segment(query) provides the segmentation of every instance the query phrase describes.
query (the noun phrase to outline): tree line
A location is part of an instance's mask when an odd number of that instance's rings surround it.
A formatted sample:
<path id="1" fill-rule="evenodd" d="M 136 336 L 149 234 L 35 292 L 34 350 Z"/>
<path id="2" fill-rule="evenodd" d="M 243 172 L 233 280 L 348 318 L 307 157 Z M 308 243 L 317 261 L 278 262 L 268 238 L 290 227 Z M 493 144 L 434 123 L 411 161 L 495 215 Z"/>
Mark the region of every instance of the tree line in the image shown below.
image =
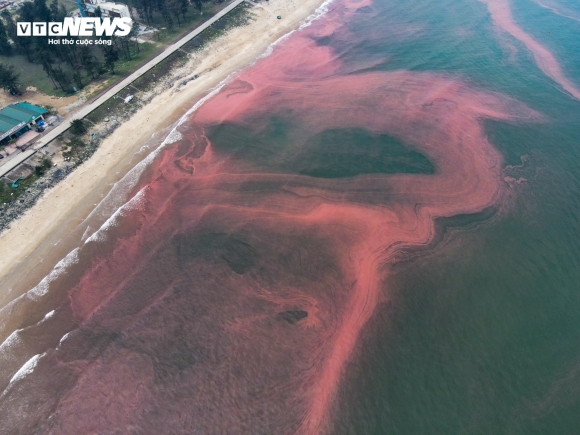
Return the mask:
<path id="1" fill-rule="evenodd" d="M 122 59 L 129 60 L 139 52 L 139 46 L 135 37 L 135 25 L 129 35 L 122 37 L 101 37 L 112 40 L 111 45 L 102 44 L 98 45 L 56 44 L 49 44 L 46 36 L 17 37 L 16 22 L 61 22 L 67 15 L 66 8 L 56 0 L 35 0 L 22 3 L 14 16 L 6 9 L 0 13 L 0 55 L 7 56 L 22 54 L 32 63 L 40 64 L 56 88 L 68 93 L 81 89 L 91 80 L 95 79 L 108 72 L 114 75 L 116 62 Z M 147 24 L 151 24 L 155 13 L 159 13 L 168 26 L 173 28 L 176 19 L 178 25 L 184 20 L 191 4 L 189 0 L 133 0 L 132 6 L 136 9 L 139 15 Z M 13 68 L 0 64 L 0 87 L 12 93 L 20 93 L 18 75 Z M 192 0 L 194 6 L 201 12 L 204 3 L 212 0 Z M 80 39 L 72 36 L 53 38 Z M 214 0 L 219 3 L 224 0 Z M 100 16 L 98 8 L 96 15 Z"/>

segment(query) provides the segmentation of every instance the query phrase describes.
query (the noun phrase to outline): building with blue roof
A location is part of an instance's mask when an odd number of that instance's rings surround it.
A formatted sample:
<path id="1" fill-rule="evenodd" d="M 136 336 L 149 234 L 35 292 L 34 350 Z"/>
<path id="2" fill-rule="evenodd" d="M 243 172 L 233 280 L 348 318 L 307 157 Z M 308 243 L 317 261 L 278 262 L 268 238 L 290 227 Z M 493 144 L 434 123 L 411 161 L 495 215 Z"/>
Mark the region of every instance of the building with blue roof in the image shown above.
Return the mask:
<path id="1" fill-rule="evenodd" d="M 34 124 L 36 124 L 40 121 L 44 121 L 44 115 L 49 112 L 42 107 L 36 106 L 26 102 L 20 102 L 7 106 L 0 110 L 0 144 L 5 143 L 21 135 L 32 128 Z"/>

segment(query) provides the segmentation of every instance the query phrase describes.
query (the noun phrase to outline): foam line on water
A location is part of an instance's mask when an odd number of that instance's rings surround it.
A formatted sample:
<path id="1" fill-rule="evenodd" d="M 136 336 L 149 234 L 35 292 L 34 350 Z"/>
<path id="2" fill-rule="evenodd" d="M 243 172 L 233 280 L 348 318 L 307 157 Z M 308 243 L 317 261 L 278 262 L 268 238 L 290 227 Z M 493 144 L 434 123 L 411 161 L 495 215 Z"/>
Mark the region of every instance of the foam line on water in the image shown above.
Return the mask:
<path id="1" fill-rule="evenodd" d="M 75 248 L 70 252 L 61 260 L 57 263 L 50 273 L 40 281 L 41 282 L 25 293 L 16 298 L 4 306 L 0 311 L 0 325 L 3 330 L 9 317 L 11 311 L 13 307 L 24 299 L 28 299 L 32 301 L 36 301 L 43 296 L 49 291 L 50 284 L 69 268 L 73 265 L 78 263 L 79 259 L 78 255 L 79 251 L 79 248 Z"/>
<path id="2" fill-rule="evenodd" d="M 0 346 L 0 354 L 7 352 L 19 345 L 21 342 L 21 340 L 19 336 L 21 330 L 19 329 L 14 331 L 3 341 L 3 342 Z"/>

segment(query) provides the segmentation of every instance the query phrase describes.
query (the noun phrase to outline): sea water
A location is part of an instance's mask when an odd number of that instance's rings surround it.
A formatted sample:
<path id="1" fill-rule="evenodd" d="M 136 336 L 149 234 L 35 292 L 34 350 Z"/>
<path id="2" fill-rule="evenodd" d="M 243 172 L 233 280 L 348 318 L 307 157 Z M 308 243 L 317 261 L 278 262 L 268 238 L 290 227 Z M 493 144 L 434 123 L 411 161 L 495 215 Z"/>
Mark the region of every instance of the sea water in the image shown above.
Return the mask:
<path id="1" fill-rule="evenodd" d="M 327 5 L 323 16 L 283 40 L 255 64 L 231 78 L 207 100 L 189 113 L 156 153 L 127 178 L 125 205 L 115 209 L 101 230 L 94 231 L 34 289 L 2 310 L 0 425 L 5 433 L 201 433 L 206 434 L 575 433 L 578 424 L 580 301 L 580 244 L 578 240 L 580 104 L 565 86 L 580 86 L 579 9 L 573 2 L 537 0 L 494 1 L 336 1 Z"/>

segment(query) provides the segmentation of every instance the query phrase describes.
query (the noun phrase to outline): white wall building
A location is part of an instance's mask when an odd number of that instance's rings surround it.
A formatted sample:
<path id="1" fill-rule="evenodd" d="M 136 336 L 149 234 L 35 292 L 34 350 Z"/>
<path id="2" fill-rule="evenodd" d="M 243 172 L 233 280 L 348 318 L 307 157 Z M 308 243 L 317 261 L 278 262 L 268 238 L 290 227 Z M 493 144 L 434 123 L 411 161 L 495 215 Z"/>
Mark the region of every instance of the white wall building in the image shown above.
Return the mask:
<path id="1" fill-rule="evenodd" d="M 99 8 L 101 12 L 101 17 L 106 18 L 113 18 L 117 17 L 124 18 L 131 18 L 129 8 L 127 5 L 101 0 L 78 0 L 82 16 L 97 16 L 97 8 Z"/>

